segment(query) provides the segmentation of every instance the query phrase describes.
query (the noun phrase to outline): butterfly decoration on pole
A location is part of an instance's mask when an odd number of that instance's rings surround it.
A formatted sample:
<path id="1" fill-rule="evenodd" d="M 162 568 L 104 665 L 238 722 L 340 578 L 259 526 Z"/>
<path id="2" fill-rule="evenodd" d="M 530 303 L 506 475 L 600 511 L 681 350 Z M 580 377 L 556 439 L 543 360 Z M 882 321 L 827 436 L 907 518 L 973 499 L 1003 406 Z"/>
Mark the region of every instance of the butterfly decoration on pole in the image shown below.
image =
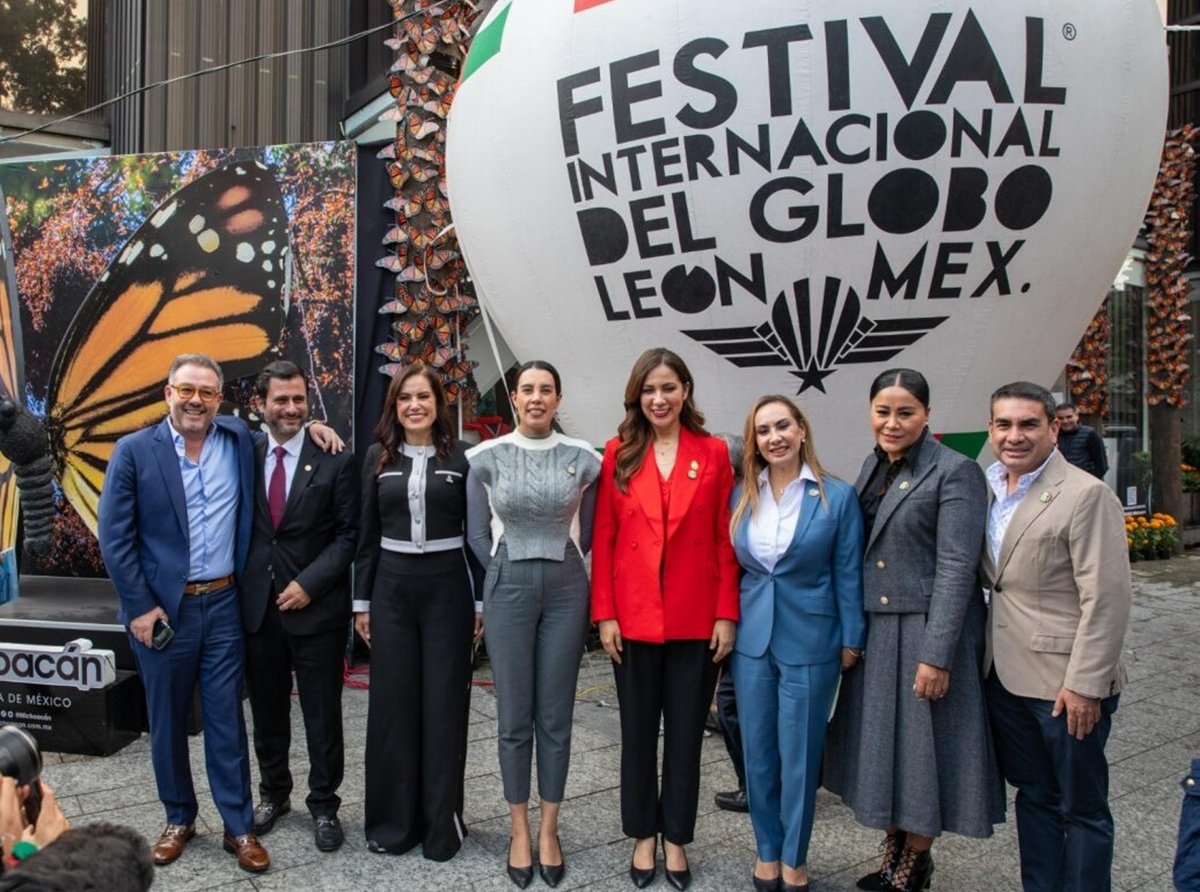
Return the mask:
<path id="1" fill-rule="evenodd" d="M 1151 406 L 1165 404 L 1178 408 L 1187 404 L 1186 385 L 1190 379 L 1188 363 L 1190 332 L 1188 309 L 1192 288 L 1184 272 L 1190 258 L 1189 254 L 1191 209 L 1194 203 L 1196 160 L 1195 144 L 1200 138 L 1200 129 L 1190 124 L 1167 133 L 1159 172 L 1145 219 L 1146 239 L 1149 245 L 1146 255 L 1147 305 L 1146 322 L 1147 344 L 1146 365 L 1149 387 L 1147 401 Z"/>
<path id="2" fill-rule="evenodd" d="M 389 91 L 396 103 L 381 116 L 397 122 L 396 139 L 378 153 L 385 162 L 394 195 L 384 206 L 395 215 L 395 221 L 382 240 L 389 252 L 375 262 L 395 276 L 393 295 L 380 306 L 379 313 L 394 316 L 390 338 L 374 349 L 387 360 L 378 370 L 389 377 L 400 367 L 420 359 L 440 372 L 449 402 L 467 407 L 476 403 L 477 395 L 471 372 L 475 364 L 464 358 L 462 339 L 467 323 L 479 312 L 467 271 L 450 228 L 451 219 L 445 175 L 445 124 L 457 87 L 458 72 L 470 41 L 470 27 L 478 13 L 473 3 L 426 0 L 391 0 L 396 27 L 386 44 L 397 54 L 389 76 Z"/>

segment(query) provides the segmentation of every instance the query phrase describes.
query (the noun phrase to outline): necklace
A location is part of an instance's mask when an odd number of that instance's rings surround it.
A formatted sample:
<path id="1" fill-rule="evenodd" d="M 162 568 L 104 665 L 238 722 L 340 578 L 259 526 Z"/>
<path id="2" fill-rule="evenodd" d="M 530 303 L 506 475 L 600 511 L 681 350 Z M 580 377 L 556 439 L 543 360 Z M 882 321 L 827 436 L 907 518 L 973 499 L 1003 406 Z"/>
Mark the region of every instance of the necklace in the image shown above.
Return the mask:
<path id="1" fill-rule="evenodd" d="M 790 484 L 799 478 L 799 471 L 797 471 L 795 475 L 781 485 L 776 485 L 774 481 L 771 481 L 773 490 L 777 499 L 781 498 Z"/>

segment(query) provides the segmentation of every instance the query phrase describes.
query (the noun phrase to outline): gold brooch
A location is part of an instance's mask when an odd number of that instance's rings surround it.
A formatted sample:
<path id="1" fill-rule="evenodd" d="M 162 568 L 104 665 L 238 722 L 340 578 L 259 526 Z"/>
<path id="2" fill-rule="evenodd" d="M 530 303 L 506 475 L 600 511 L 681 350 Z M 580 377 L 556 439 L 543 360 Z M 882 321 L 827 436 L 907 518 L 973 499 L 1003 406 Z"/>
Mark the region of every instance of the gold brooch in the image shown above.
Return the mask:
<path id="1" fill-rule="evenodd" d="M 1049 503 L 1053 499 L 1053 495 L 1048 491 L 1043 491 L 1039 497 L 1039 501 L 1044 504 Z"/>

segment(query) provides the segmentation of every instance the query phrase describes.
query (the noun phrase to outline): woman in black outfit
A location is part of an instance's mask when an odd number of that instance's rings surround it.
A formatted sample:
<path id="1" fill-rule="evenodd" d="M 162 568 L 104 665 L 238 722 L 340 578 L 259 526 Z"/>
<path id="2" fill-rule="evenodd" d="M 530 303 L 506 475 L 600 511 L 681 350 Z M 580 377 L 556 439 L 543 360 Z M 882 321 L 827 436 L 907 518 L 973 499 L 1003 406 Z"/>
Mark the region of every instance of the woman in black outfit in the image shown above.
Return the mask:
<path id="1" fill-rule="evenodd" d="M 363 465 L 362 514 L 355 578 L 355 628 L 371 648 L 371 684 L 365 757 L 366 788 L 365 829 L 370 851 L 400 855 L 420 844 L 427 859 L 447 861 L 459 851 L 465 833 L 461 812 L 472 638 L 481 632 L 482 618 L 473 580 L 483 578 L 477 562 L 465 545 L 467 464 L 463 445 L 454 438 L 442 387 L 436 373 L 418 361 L 397 373 L 390 386 L 374 443 L 367 451 Z"/>

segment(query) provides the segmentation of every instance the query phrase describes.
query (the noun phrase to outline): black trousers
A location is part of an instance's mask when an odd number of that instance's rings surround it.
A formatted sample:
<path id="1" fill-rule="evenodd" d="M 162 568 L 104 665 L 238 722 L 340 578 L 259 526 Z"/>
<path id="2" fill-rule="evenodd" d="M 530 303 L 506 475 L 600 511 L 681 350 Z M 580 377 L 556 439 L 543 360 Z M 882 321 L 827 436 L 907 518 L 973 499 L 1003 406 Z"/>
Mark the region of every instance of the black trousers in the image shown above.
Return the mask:
<path id="1" fill-rule="evenodd" d="M 465 830 L 461 816 L 474 609 L 470 577 L 462 550 L 416 555 L 382 552 L 371 602 L 371 679 L 365 759 L 365 833 L 374 846 L 399 854 L 422 844 L 424 858 L 441 861 L 451 859 L 460 848 Z"/>
<path id="2" fill-rule="evenodd" d="M 669 641 L 663 644 L 624 640 L 621 664 L 614 664 L 621 723 L 621 808 L 623 833 L 634 838 L 646 838 L 661 833 L 665 839 L 679 846 L 693 841 L 697 810 L 701 753 L 704 725 L 718 675 L 707 640 Z M 662 778 L 660 791 L 658 779 L 658 745 L 660 718 L 663 732 Z"/>
<path id="3" fill-rule="evenodd" d="M 744 754 L 730 656 L 721 662 L 721 672 L 716 691 L 716 713 L 723 740 L 737 777 L 739 790 L 745 790 L 746 784 Z"/>
<path id="4" fill-rule="evenodd" d="M 1068 734 L 1066 714 L 1052 717 L 1053 701 L 1019 696 L 1007 691 L 993 669 L 985 683 L 999 765 L 1007 781 L 1018 790 L 1015 802 L 1022 882 L 1025 892 L 1109 892 L 1114 848 L 1114 824 L 1108 802 L 1109 772 L 1104 750 L 1120 695 L 1101 699 L 1101 716 L 1093 731 L 1081 741 Z"/>
<path id="5" fill-rule="evenodd" d="M 336 816 L 341 801 L 337 793 L 344 775 L 344 751 L 342 710 L 342 692 L 348 628 L 298 637 L 283 630 L 277 606 L 271 601 L 259 631 L 246 636 L 246 677 L 254 725 L 254 747 L 260 770 L 260 791 L 262 798 L 279 804 L 291 794 L 293 781 L 288 762 L 291 734 L 290 714 L 293 670 L 304 722 L 310 764 L 306 805 L 313 816 Z"/>

